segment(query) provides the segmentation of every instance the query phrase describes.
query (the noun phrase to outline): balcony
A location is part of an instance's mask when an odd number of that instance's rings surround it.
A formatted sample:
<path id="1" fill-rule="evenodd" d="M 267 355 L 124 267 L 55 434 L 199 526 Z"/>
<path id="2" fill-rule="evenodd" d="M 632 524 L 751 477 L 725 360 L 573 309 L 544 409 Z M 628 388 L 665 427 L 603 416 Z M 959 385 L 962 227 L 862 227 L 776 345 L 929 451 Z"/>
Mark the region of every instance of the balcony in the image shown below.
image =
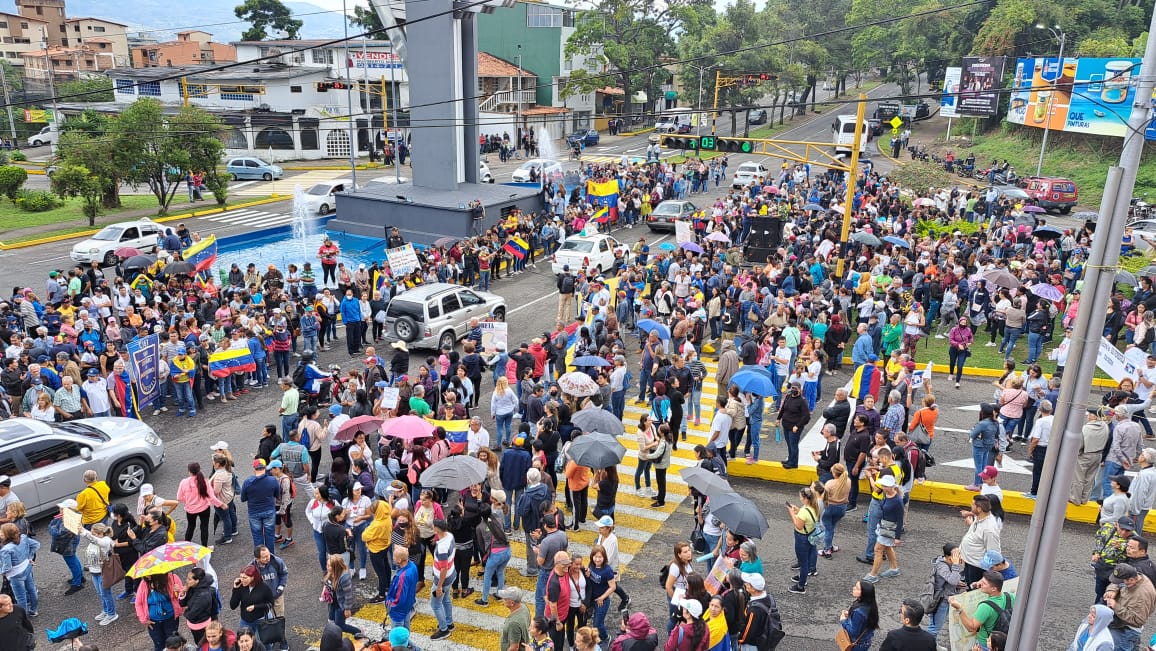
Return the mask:
<path id="1" fill-rule="evenodd" d="M 511 105 L 515 107 L 519 105 L 526 106 L 532 106 L 536 104 L 536 90 L 515 90 L 513 91 L 501 91 L 489 96 L 482 101 L 479 106 L 479 110 L 483 112 L 509 112 L 509 107 L 504 111 L 498 111 L 498 107 L 505 105 Z"/>

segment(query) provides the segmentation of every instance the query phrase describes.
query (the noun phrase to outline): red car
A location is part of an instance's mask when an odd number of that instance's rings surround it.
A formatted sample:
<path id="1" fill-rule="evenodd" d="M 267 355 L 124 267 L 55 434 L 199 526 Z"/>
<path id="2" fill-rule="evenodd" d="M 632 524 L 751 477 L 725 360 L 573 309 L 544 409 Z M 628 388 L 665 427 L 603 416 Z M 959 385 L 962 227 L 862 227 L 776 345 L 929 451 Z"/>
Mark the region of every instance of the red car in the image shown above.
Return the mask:
<path id="1" fill-rule="evenodd" d="M 1062 214 L 1067 214 L 1078 204 L 1078 189 L 1075 183 L 1071 179 L 1056 177 L 1033 177 L 1028 180 L 1025 191 L 1039 206 L 1048 210 L 1056 209 Z"/>

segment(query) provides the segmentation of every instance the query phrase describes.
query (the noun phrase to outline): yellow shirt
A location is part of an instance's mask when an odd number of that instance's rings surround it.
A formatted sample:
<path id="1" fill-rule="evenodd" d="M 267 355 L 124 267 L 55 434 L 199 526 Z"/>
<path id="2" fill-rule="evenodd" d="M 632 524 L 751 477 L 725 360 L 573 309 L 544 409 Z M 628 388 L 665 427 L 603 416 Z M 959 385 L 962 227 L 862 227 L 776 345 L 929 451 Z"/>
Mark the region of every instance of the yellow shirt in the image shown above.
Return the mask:
<path id="1" fill-rule="evenodd" d="M 78 493 L 76 500 L 78 505 L 77 510 L 82 516 L 82 521 L 85 526 L 103 521 L 109 515 L 108 508 L 110 489 L 105 481 L 96 481 Z"/>

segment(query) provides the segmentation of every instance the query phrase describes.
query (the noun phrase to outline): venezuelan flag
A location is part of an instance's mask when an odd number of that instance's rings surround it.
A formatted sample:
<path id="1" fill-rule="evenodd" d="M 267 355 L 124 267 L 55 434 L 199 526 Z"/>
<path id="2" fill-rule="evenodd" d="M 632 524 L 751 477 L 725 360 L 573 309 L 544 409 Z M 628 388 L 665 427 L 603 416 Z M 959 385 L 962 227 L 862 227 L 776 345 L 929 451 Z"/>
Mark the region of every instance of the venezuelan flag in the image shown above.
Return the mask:
<path id="1" fill-rule="evenodd" d="M 383 292 L 386 281 L 390 276 L 381 270 L 374 270 L 373 285 L 375 291 Z"/>
<path id="2" fill-rule="evenodd" d="M 136 276 L 130 283 L 130 288 L 135 289 L 141 289 L 143 295 L 147 298 L 151 298 L 151 290 L 152 278 L 146 274 L 142 273 Z"/>
<path id="3" fill-rule="evenodd" d="M 209 357 L 210 375 L 215 378 L 223 378 L 235 372 L 251 372 L 256 371 L 256 362 L 247 347 L 242 349 L 231 349 L 212 353 Z"/>
<path id="4" fill-rule="evenodd" d="M 503 247 L 504 250 L 520 260 L 526 257 L 529 252 L 529 244 L 521 238 L 515 236 L 510 238 Z"/>
<path id="5" fill-rule="evenodd" d="M 617 219 L 619 191 L 619 185 L 617 180 L 610 180 L 601 182 L 589 181 L 587 183 L 586 192 L 587 202 L 594 206 L 606 208 L 610 218 Z"/>
<path id="6" fill-rule="evenodd" d="M 609 209 L 605 206 L 601 206 L 591 217 L 592 221 L 599 223 L 604 223 L 610 219 Z"/>
<path id="7" fill-rule="evenodd" d="M 854 372 L 851 382 L 851 396 L 857 400 L 862 400 L 865 396 L 870 395 L 878 399 L 881 380 L 881 372 L 879 368 L 873 364 L 863 364 Z"/>
<path id="8" fill-rule="evenodd" d="M 731 646 L 725 616 L 721 615 L 717 617 L 709 617 L 706 621 L 709 636 L 708 651 L 731 651 Z"/>
<path id="9" fill-rule="evenodd" d="M 207 271 L 216 259 L 217 255 L 217 244 L 215 235 L 210 235 L 206 238 L 193 244 L 182 252 L 182 259 L 193 264 L 198 272 Z"/>
<path id="10" fill-rule="evenodd" d="M 469 420 L 428 420 L 435 427 L 440 426 L 444 428 L 447 434 L 447 441 L 450 445 L 450 450 L 451 454 L 464 454 L 467 448 Z"/>

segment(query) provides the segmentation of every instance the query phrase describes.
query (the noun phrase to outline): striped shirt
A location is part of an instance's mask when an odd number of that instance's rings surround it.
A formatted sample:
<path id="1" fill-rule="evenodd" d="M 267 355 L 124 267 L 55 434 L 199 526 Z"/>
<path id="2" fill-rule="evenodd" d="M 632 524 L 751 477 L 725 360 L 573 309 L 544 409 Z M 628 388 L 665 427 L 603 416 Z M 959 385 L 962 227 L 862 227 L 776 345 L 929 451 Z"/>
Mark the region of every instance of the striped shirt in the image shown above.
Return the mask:
<path id="1" fill-rule="evenodd" d="M 706 377 L 707 373 L 707 370 L 705 366 L 699 359 L 695 358 L 687 363 L 686 366 L 690 369 L 692 378 L 697 378 L 693 383 L 692 389 L 700 389 L 702 386 L 702 379 Z"/>

